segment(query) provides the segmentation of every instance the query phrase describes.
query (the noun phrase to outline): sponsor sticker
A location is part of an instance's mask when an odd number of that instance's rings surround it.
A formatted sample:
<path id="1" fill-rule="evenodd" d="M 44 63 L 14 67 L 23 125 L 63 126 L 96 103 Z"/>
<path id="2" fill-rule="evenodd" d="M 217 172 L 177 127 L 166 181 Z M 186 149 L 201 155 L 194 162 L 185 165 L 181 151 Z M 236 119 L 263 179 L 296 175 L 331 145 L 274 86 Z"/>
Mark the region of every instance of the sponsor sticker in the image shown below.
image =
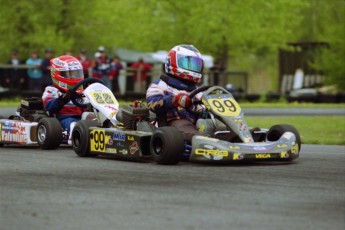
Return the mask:
<path id="1" fill-rule="evenodd" d="M 262 159 L 271 158 L 271 154 L 265 153 L 261 153 L 263 154 L 255 154 L 255 158 L 260 159 Z"/>
<path id="2" fill-rule="evenodd" d="M 113 136 L 113 140 L 121 141 L 125 141 L 126 139 L 126 135 L 122 133 L 114 133 Z"/>
<path id="3" fill-rule="evenodd" d="M 299 152 L 299 148 L 297 142 L 291 149 L 291 153 L 294 154 L 298 154 Z"/>
<path id="4" fill-rule="evenodd" d="M 232 150 L 240 150 L 241 149 L 240 146 L 231 146 L 230 144 L 229 148 Z"/>
<path id="5" fill-rule="evenodd" d="M 244 157 L 242 154 L 238 153 L 234 153 L 233 156 L 233 160 L 242 160 Z"/>
<path id="6" fill-rule="evenodd" d="M 106 151 L 106 153 L 110 153 L 115 154 L 117 153 L 117 149 L 113 148 L 107 148 Z"/>
<path id="7" fill-rule="evenodd" d="M 266 149 L 266 147 L 262 146 L 254 146 L 253 149 L 255 151 L 265 151 Z"/>
<path id="8" fill-rule="evenodd" d="M 128 150 L 126 149 L 122 149 L 118 151 L 124 155 L 127 155 L 128 154 Z"/>
<path id="9" fill-rule="evenodd" d="M 280 158 L 289 158 L 289 154 L 286 152 L 281 152 L 280 154 Z"/>
<path id="10" fill-rule="evenodd" d="M 214 156 L 223 157 L 227 157 L 229 155 L 228 151 L 224 150 L 210 149 L 196 149 L 195 152 L 196 155 L 210 156 L 210 155 Z"/>
<path id="11" fill-rule="evenodd" d="M 279 144 L 278 143 L 277 148 L 287 148 L 289 146 L 286 144 Z"/>
<path id="12" fill-rule="evenodd" d="M 131 154 L 135 154 L 139 149 L 139 147 L 137 141 L 135 141 L 130 145 L 129 149 Z"/>
<path id="13" fill-rule="evenodd" d="M 0 128 L 1 132 L 0 139 L 2 141 L 12 142 L 19 143 L 26 143 L 28 139 L 27 135 L 25 132 L 25 127 L 21 122 L 13 121 L 6 121 L 5 124 L 1 124 L 0 122 Z"/>

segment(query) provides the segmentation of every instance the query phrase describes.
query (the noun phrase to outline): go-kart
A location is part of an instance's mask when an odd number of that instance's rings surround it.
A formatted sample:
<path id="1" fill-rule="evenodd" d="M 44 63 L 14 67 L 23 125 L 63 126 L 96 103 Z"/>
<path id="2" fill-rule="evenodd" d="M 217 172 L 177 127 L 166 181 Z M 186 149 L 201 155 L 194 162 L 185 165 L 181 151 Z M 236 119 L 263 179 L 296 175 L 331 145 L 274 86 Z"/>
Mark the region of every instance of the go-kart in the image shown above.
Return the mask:
<path id="1" fill-rule="evenodd" d="M 244 119 L 243 111 L 232 95 L 228 91 L 221 87 L 217 86 L 200 88 L 191 93 L 190 97 L 194 97 L 197 93 L 204 91 L 201 102 L 205 106 L 207 111 L 207 116 L 211 119 L 199 119 L 196 124 L 200 131 L 204 131 L 209 136 L 194 136 L 192 140 L 192 150 L 189 159 L 193 161 L 260 161 L 265 160 L 286 161 L 290 161 L 298 158 L 301 147 L 301 138 L 296 128 L 287 124 L 274 125 L 270 129 L 254 128 L 248 127 Z"/>
<path id="2" fill-rule="evenodd" d="M 223 88 L 218 86 L 209 87 L 202 87 L 189 94 L 192 98 L 199 93 L 204 92 L 201 101 L 196 101 L 196 104 L 202 104 L 205 108 L 204 117 L 198 120 L 197 126 L 205 135 L 197 135 L 193 137 L 191 144 L 186 143 L 180 131 L 173 127 L 164 126 L 161 118 L 154 116 L 144 104 L 136 102 L 131 105 L 124 105 L 119 108 L 118 103 L 112 93 L 103 85 L 95 83 L 84 90 L 84 94 L 88 99 L 95 111 L 104 115 L 105 119 L 102 123 L 84 120 L 78 122 L 72 132 L 72 145 L 76 154 L 81 157 L 93 157 L 99 155 L 107 155 L 129 160 L 152 159 L 159 164 L 176 164 L 183 159 L 198 162 L 251 161 L 273 160 L 282 161 L 289 161 L 298 158 L 301 145 L 301 140 L 298 132 L 292 125 L 274 125 L 270 129 L 250 128 L 245 122 L 242 110 L 231 94 Z"/>
<path id="3" fill-rule="evenodd" d="M 72 144 L 68 142 L 69 133 L 61 127 L 60 123 L 55 117 L 44 110 L 42 99 L 35 97 L 27 98 L 22 99 L 15 115 L 12 115 L 6 119 L 0 116 L 0 146 L 7 145 L 38 145 L 44 149 L 56 149 L 62 144 Z M 97 82 L 102 82 L 101 80 L 92 78 L 90 79 L 86 79 L 82 81 L 72 89 L 73 95 L 72 102 L 76 105 L 82 107 L 86 107 L 88 103 L 81 103 L 81 95 L 75 92 L 80 86 Z"/>

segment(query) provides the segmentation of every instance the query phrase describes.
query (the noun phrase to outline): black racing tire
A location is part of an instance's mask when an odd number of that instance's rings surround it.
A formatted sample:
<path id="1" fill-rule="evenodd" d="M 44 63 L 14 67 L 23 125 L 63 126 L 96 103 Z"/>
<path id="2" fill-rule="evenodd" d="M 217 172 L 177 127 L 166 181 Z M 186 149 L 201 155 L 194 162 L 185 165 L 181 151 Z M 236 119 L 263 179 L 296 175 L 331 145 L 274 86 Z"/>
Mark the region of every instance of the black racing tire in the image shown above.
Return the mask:
<path id="1" fill-rule="evenodd" d="M 166 165 L 174 165 L 178 164 L 181 159 L 182 161 L 182 157 L 184 150 L 184 139 L 182 134 L 177 128 L 173 127 L 162 127 L 156 129 L 153 134 L 151 138 L 150 145 L 150 151 L 155 162 L 159 164 Z"/>
<path id="2" fill-rule="evenodd" d="M 298 145 L 298 151 L 302 150 L 301 149 L 301 139 L 299 133 L 295 127 L 291 125 L 285 124 L 278 124 L 280 125 L 275 125 L 270 128 L 267 133 L 267 140 L 270 141 L 275 141 L 279 140 L 282 135 L 286 132 L 290 132 L 294 133 L 296 137 L 296 141 Z"/>
<path id="3" fill-rule="evenodd" d="M 81 157 L 94 157 L 98 155 L 96 154 L 91 154 L 90 151 L 90 133 L 89 128 L 92 127 L 98 126 L 98 121 L 90 120 L 82 120 L 77 122 L 72 132 L 72 145 L 73 149 L 78 156 Z"/>
<path id="4" fill-rule="evenodd" d="M 38 122 L 37 129 L 37 140 L 38 144 L 42 149 L 49 150 L 58 148 L 62 141 L 62 135 L 63 129 L 60 123 L 56 118 L 46 117 L 47 118 L 43 118 Z"/>

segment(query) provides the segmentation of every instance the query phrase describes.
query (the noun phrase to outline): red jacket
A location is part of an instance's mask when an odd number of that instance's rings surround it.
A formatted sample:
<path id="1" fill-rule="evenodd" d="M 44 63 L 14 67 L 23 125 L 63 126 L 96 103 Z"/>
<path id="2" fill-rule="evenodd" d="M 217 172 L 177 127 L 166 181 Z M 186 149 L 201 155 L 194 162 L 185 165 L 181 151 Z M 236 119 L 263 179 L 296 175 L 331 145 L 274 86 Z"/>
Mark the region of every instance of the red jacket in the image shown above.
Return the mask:
<path id="1" fill-rule="evenodd" d="M 142 62 L 135 62 L 137 63 L 133 63 L 130 67 L 132 68 L 139 69 L 137 70 L 141 69 L 141 72 L 139 71 L 135 71 L 133 76 L 133 80 L 135 81 L 139 78 L 138 77 L 137 75 L 141 73 L 141 78 L 142 81 L 146 81 L 148 72 L 151 70 L 152 66 L 150 64 Z"/>
<path id="2" fill-rule="evenodd" d="M 83 109 L 73 104 L 71 101 L 64 105 L 58 102 L 58 98 L 63 93 L 58 89 L 52 86 L 46 86 L 45 91 L 42 96 L 44 108 L 50 112 L 51 113 L 55 114 L 56 116 L 59 120 L 68 117 L 77 117 L 81 116 L 85 109 Z"/>
<path id="3" fill-rule="evenodd" d="M 83 68 L 84 76 L 88 76 L 88 71 L 90 67 L 91 69 L 91 65 L 92 63 L 90 59 L 86 57 L 85 59 L 82 59 L 80 55 L 79 54 L 76 58 L 80 61 Z"/>

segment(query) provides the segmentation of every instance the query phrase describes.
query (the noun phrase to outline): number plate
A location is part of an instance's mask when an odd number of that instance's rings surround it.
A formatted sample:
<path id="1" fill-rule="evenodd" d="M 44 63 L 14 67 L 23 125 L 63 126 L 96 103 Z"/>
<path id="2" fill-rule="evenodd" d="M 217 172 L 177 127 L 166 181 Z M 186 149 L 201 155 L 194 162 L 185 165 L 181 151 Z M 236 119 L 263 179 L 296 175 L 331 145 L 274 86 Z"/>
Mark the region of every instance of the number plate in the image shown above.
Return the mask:
<path id="1" fill-rule="evenodd" d="M 107 92 L 97 92 L 93 91 L 89 94 L 91 94 L 92 100 L 98 104 L 107 104 L 112 105 L 117 104 L 115 99 L 113 95 L 111 93 Z"/>
<path id="2" fill-rule="evenodd" d="M 211 98 L 207 100 L 207 102 L 214 113 L 219 115 L 222 116 L 237 116 L 240 114 L 241 110 L 241 109 L 237 102 L 232 98 Z"/>
<path id="3" fill-rule="evenodd" d="M 105 132 L 104 130 L 92 130 L 90 133 L 90 148 L 91 152 L 105 152 L 106 147 L 105 145 L 106 141 Z"/>

